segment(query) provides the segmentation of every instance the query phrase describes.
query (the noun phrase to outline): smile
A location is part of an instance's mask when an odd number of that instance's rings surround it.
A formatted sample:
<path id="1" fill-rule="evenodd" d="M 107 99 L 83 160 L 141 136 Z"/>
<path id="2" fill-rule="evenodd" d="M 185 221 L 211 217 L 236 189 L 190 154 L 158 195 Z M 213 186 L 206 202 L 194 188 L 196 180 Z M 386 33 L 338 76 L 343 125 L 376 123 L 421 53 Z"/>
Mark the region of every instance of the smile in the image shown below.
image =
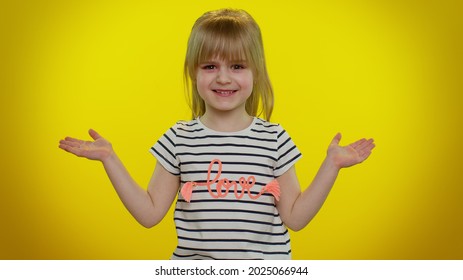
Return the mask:
<path id="1" fill-rule="evenodd" d="M 213 90 L 213 92 L 214 92 L 218 95 L 223 97 L 227 97 L 232 95 L 236 92 L 238 91 L 236 90 Z"/>

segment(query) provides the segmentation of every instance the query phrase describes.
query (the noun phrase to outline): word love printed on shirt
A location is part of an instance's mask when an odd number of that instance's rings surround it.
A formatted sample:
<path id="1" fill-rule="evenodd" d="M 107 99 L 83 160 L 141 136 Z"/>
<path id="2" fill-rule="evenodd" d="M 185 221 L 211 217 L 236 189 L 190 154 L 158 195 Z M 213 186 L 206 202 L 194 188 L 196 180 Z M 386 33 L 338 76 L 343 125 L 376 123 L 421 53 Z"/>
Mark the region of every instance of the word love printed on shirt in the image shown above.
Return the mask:
<path id="1" fill-rule="evenodd" d="M 263 187 L 257 195 L 253 195 L 251 192 L 251 188 L 255 185 L 255 176 L 250 176 L 247 178 L 241 177 L 238 182 L 230 180 L 226 178 L 221 178 L 222 172 L 222 162 L 218 159 L 213 159 L 209 165 L 207 179 L 205 183 L 192 182 L 188 182 L 184 184 L 181 190 L 181 194 L 187 202 L 191 201 L 192 192 L 194 187 L 199 186 L 206 186 L 211 197 L 218 198 L 226 197 L 232 188 L 236 199 L 242 199 L 246 192 L 251 199 L 255 200 L 265 193 L 269 193 L 273 195 L 278 202 L 280 194 L 280 188 L 277 180 L 273 180 Z M 211 179 L 212 170 L 217 163 L 217 173 L 214 178 Z M 214 185 L 216 193 L 212 190 Z"/>

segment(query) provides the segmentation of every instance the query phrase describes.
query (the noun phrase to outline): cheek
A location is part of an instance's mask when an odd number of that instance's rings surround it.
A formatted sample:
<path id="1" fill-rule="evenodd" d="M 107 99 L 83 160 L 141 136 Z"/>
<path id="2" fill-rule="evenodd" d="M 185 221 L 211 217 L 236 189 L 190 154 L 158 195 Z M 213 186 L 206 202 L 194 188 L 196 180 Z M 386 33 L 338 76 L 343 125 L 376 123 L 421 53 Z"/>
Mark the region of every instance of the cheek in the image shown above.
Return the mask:
<path id="1" fill-rule="evenodd" d="M 254 80 L 253 80 L 252 76 L 243 78 L 241 81 L 241 86 L 246 88 L 250 91 L 252 92 L 254 84 Z"/>
<path id="2" fill-rule="evenodd" d="M 201 93 L 208 84 L 204 76 L 199 74 L 198 74 L 196 78 L 195 84 L 194 85 L 198 91 L 199 92 Z"/>

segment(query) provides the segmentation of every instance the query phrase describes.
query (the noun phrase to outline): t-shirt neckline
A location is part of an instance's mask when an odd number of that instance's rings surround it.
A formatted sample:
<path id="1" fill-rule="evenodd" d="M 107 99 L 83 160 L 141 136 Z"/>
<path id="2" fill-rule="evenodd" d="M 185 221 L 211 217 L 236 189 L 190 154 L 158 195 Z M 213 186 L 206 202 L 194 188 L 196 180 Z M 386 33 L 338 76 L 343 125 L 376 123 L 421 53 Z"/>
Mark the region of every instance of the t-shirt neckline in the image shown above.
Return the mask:
<path id="1" fill-rule="evenodd" d="M 225 134 L 239 134 L 244 133 L 250 131 L 253 126 L 255 125 L 257 118 L 255 117 L 253 117 L 252 121 L 249 126 L 241 130 L 237 131 L 229 131 L 231 132 L 219 131 L 215 130 L 208 127 L 204 124 L 201 122 L 200 117 L 197 117 L 196 120 L 201 128 L 205 129 L 206 130 L 215 134 L 220 134 L 224 135 Z"/>

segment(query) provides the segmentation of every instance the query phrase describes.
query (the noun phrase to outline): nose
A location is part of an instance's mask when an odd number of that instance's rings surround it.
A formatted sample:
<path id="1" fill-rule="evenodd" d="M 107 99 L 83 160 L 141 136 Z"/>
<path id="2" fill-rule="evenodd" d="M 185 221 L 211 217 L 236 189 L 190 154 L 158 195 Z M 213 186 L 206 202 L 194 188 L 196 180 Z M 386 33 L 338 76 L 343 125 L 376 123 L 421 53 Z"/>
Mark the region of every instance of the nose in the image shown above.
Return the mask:
<path id="1" fill-rule="evenodd" d="M 224 68 L 220 68 L 218 72 L 217 71 L 216 81 L 217 83 L 222 84 L 227 84 L 231 82 L 231 80 L 230 76 L 228 72 L 228 69 Z"/>

